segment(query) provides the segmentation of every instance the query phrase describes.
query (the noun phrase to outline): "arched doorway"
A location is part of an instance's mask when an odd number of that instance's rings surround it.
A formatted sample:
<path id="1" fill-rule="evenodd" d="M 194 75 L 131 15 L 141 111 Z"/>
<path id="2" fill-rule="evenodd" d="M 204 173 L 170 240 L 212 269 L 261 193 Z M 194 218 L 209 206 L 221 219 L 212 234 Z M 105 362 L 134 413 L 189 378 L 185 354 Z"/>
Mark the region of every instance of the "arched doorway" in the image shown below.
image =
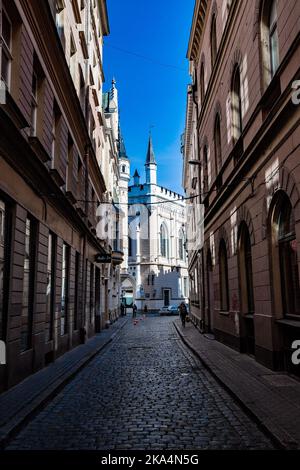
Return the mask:
<path id="1" fill-rule="evenodd" d="M 134 302 L 135 298 L 134 299 L 135 289 L 135 283 L 133 279 L 129 276 L 127 275 L 126 277 L 122 279 L 121 288 L 121 303 L 127 308 L 131 308 Z"/>
<path id="2" fill-rule="evenodd" d="M 207 253 L 206 267 L 207 287 L 207 324 L 208 332 L 213 332 L 213 324 L 214 304 L 214 295 L 213 272 L 213 266 L 211 253 L 210 248 Z"/>
<path id="3" fill-rule="evenodd" d="M 280 190 L 276 192 L 270 205 L 269 220 L 269 236 L 272 272 L 272 295 L 274 315 L 277 321 L 280 341 L 275 345 L 281 352 L 279 367 L 283 368 L 289 372 L 299 376 L 300 375 L 299 366 L 293 364 L 291 359 L 293 351 L 291 346 L 294 341 L 299 339 L 300 313 L 300 298 L 298 252 L 298 246 L 296 234 L 296 225 L 294 209 L 290 199 L 286 193 Z"/>
<path id="4" fill-rule="evenodd" d="M 242 349 L 248 354 L 253 355 L 255 354 L 255 336 L 254 317 L 255 309 L 253 283 L 252 258 L 252 252 L 251 241 L 248 227 L 245 222 L 242 222 L 239 229 L 238 255 L 239 263 L 239 273 L 240 295 L 240 310 L 242 318 L 242 328 L 241 332 L 243 339 L 243 345 Z"/>

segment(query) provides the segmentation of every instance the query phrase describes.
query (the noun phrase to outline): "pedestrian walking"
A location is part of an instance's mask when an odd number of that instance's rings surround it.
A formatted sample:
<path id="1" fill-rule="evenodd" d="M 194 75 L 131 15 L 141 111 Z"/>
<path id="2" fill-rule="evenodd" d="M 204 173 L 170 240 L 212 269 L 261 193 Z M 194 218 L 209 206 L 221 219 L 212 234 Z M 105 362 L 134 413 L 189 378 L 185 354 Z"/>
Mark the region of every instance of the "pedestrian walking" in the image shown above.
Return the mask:
<path id="1" fill-rule="evenodd" d="M 124 316 L 125 314 L 125 308 L 123 302 L 121 305 L 121 316 Z"/>
<path id="2" fill-rule="evenodd" d="M 186 304 L 183 302 L 182 302 L 179 307 L 180 316 L 183 328 L 184 326 L 185 328 L 186 318 L 188 313 L 187 310 Z"/>
<path id="3" fill-rule="evenodd" d="M 137 311 L 137 307 L 136 304 L 133 304 L 132 310 L 133 308 L 132 318 L 136 318 Z"/>

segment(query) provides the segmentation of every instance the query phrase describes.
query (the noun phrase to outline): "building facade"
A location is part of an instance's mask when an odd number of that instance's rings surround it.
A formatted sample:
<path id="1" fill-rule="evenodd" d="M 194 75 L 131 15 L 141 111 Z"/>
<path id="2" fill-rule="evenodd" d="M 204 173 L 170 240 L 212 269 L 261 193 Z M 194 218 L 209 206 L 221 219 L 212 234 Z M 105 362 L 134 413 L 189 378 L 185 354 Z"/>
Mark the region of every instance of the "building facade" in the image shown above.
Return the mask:
<path id="1" fill-rule="evenodd" d="M 115 163 L 114 185 L 118 176 L 118 166 L 116 162 L 116 138 L 102 105 L 102 88 L 104 80 L 102 60 L 103 36 L 110 34 L 105 0 L 71 0 L 27 1 L 0 0 L 0 7 L 0 58 L 1 79 L 5 91 L 0 108 L 0 339 L 6 342 L 7 365 L 0 368 L 0 391 L 10 387 L 93 335 L 103 327 L 109 318 L 111 282 L 115 267 L 120 262 L 110 239 L 97 237 L 97 207 L 103 203 L 111 201 L 110 168 Z M 99 263 L 99 257 L 111 257 L 113 265 Z"/>
<path id="2" fill-rule="evenodd" d="M 163 306 L 178 305 L 183 301 L 188 302 L 188 282 L 187 259 L 185 247 L 186 235 L 186 223 L 185 202 L 182 196 L 169 189 L 160 186 L 157 182 L 157 165 L 153 149 L 152 139 L 150 136 L 149 140 L 145 166 L 146 181 L 142 184 L 137 169 L 133 175 L 134 183 L 128 187 L 128 245 L 124 251 L 128 254 L 128 265 L 122 277 L 122 294 L 123 302 L 130 306 L 134 302 L 141 311 L 147 306 L 148 311 L 158 312 Z M 124 167 L 128 176 L 128 167 Z"/>
<path id="3" fill-rule="evenodd" d="M 190 202 L 197 218 L 197 203 L 204 204 L 204 245 L 199 249 L 189 253 L 189 271 L 192 281 L 191 302 L 194 322 L 204 330 L 212 330 L 217 339 L 238 350 L 255 356 L 256 360 L 270 368 L 299 373 L 291 363 L 292 341 L 299 338 L 300 314 L 299 264 L 300 256 L 300 179 L 299 156 L 300 132 L 299 125 L 300 109 L 293 97 L 295 82 L 300 76 L 299 62 L 300 52 L 300 3 L 296 0 L 213 0 L 196 0 L 188 51 L 192 83 L 188 88 L 185 141 L 184 146 L 184 186 L 187 194 L 198 196 Z"/>

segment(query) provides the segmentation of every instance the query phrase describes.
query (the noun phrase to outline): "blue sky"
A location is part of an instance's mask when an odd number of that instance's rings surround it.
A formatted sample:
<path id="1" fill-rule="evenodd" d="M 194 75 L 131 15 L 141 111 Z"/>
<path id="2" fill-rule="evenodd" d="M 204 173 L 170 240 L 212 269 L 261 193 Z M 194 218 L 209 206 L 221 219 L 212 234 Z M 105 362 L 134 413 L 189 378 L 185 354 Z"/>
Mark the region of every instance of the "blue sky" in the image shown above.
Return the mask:
<path id="1" fill-rule="evenodd" d="M 107 0 L 111 34 L 104 41 L 104 66 L 106 81 L 105 90 L 109 87 L 112 77 L 116 78 L 119 97 L 122 130 L 128 155 L 131 161 L 131 175 L 137 167 L 144 182 L 144 168 L 150 125 L 155 126 L 152 130 L 154 148 L 158 165 L 158 183 L 182 194 L 181 182 L 182 160 L 180 152 L 180 136 L 184 129 L 185 121 L 186 89 L 189 79 L 186 55 L 194 4 L 194 0 Z M 145 56 L 153 61 L 138 57 L 134 54 Z M 160 64 L 171 65 L 169 67 Z"/>

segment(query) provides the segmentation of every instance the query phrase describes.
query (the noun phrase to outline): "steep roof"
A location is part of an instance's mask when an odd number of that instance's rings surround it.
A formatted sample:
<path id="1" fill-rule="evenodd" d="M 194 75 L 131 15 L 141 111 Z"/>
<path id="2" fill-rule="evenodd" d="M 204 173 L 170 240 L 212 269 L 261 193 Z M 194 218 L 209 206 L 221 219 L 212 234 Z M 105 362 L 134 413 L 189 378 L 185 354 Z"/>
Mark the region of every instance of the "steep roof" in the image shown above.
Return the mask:
<path id="1" fill-rule="evenodd" d="M 152 137 L 150 134 L 149 139 L 148 148 L 147 152 L 146 161 L 146 165 L 153 164 L 157 165 L 156 164 L 156 161 L 154 152 L 153 148 Z"/>
<path id="2" fill-rule="evenodd" d="M 120 126 L 119 127 L 119 158 L 128 158 L 125 145 L 124 138 L 123 138 Z"/>

